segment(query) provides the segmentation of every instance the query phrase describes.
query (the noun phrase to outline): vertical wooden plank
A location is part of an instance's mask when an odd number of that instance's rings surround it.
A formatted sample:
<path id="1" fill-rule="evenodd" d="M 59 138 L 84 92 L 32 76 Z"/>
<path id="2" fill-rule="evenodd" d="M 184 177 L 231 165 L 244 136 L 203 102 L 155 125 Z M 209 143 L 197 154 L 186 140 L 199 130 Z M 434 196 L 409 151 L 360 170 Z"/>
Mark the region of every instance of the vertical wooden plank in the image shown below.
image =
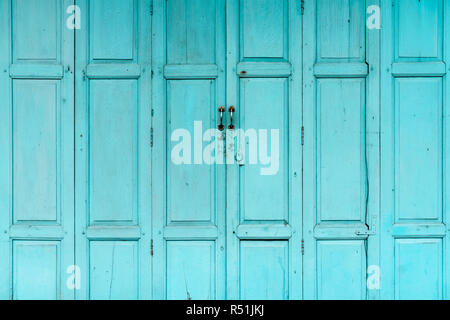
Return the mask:
<path id="1" fill-rule="evenodd" d="M 366 79 L 367 83 L 366 88 L 366 136 L 367 182 L 369 186 L 367 201 L 367 211 L 366 222 L 373 234 L 368 238 L 366 246 L 367 268 L 366 272 L 370 270 L 380 270 L 380 210 L 380 171 L 381 157 L 380 134 L 381 113 L 380 98 L 381 94 L 380 83 L 381 70 L 380 66 L 381 58 L 381 31 L 377 29 L 370 29 L 366 28 L 366 59 L 369 69 L 369 73 Z M 377 287 L 375 282 L 375 286 L 367 286 L 367 298 L 370 300 L 375 300 L 380 298 L 380 287 Z M 366 0 L 366 9 L 371 6 L 381 6 L 380 0 Z M 377 275 L 376 274 L 366 274 L 367 277 Z M 366 22 L 368 18 L 366 11 Z M 375 278 L 375 281 L 380 280 Z M 382 23 L 384 18 L 382 17 Z"/>
<path id="2" fill-rule="evenodd" d="M 290 84 L 289 91 L 289 121 L 288 125 L 289 129 L 289 181 L 290 197 L 289 202 L 290 214 L 289 221 L 294 231 L 289 243 L 289 273 L 290 287 L 289 298 L 292 300 L 299 300 L 304 298 L 303 293 L 303 257 L 302 253 L 303 227 L 303 178 L 302 173 L 303 165 L 302 161 L 303 153 L 302 139 L 303 129 L 303 115 L 304 107 L 302 97 L 303 77 L 302 68 L 303 54 L 302 45 L 304 32 L 298 30 L 303 28 L 303 18 L 301 5 L 301 1 L 292 0 L 288 1 L 289 11 L 288 15 L 289 19 L 288 31 L 289 33 L 289 58 L 290 62 L 294 67 L 293 72 L 289 80 Z"/>
<path id="3" fill-rule="evenodd" d="M 227 281 L 227 253 L 227 243 L 226 239 L 227 235 L 227 224 L 226 217 L 227 213 L 226 209 L 227 205 L 226 193 L 227 191 L 226 182 L 227 174 L 226 174 L 226 165 L 219 165 L 220 174 L 223 178 L 222 186 L 218 186 L 216 195 L 218 208 L 223 208 L 223 214 L 221 214 L 217 217 L 218 233 L 218 238 L 216 241 L 216 257 L 218 266 L 217 267 L 218 272 L 216 273 L 217 293 L 217 299 L 222 300 L 226 299 Z M 216 35 L 222 35 L 217 42 L 216 63 L 218 64 L 220 77 L 217 86 L 217 103 L 226 105 L 227 101 L 227 96 L 226 92 L 227 84 L 226 74 L 227 70 L 227 62 L 226 58 L 227 46 L 226 34 L 227 30 L 226 12 L 228 1 L 224 0 L 220 0 L 217 4 L 218 13 L 216 13 Z M 216 128 L 219 122 L 218 117 L 215 117 L 216 122 L 214 128 Z M 222 154 L 224 163 L 225 154 Z"/>
<path id="4" fill-rule="evenodd" d="M 9 77 L 10 55 L 10 32 L 11 20 L 10 1 L 0 1 L 0 98 L 3 103 L 0 109 L 0 153 L 2 156 L 0 158 L 0 252 L 0 299 L 5 300 L 11 298 L 11 288 L 10 277 L 11 273 L 10 266 L 10 257 L 9 229 L 11 213 L 10 209 L 11 193 L 10 159 L 11 141 L 11 98 L 10 94 L 11 86 L 11 82 Z"/>
<path id="5" fill-rule="evenodd" d="M 450 215 L 447 210 L 450 205 L 450 122 L 450 81 L 448 75 L 448 74 L 444 77 L 443 88 L 443 108 L 442 112 L 443 118 L 443 154 L 445 158 L 443 160 L 443 166 L 444 170 L 442 184 L 443 182 L 443 221 L 445 225 L 450 226 Z M 443 240 L 443 264 L 442 268 L 443 272 L 443 299 L 448 300 L 450 299 L 450 232 L 447 231 L 446 236 Z M 444 36 L 443 41 L 443 53 L 444 61 L 448 64 L 450 60 L 450 4 L 448 1 L 444 1 L 443 8 L 443 32 Z M 447 65 L 447 73 L 450 69 Z"/>
<path id="6" fill-rule="evenodd" d="M 166 248 L 162 234 L 164 226 L 165 201 L 161 201 L 166 198 L 166 186 L 164 177 L 166 170 L 166 164 L 165 141 L 167 141 L 165 124 L 166 122 L 166 113 L 164 112 L 165 98 L 165 82 L 163 76 L 163 68 L 165 61 L 164 51 L 160 49 L 165 47 L 165 14 L 167 2 L 162 0 L 154 0 L 153 5 L 152 32 L 152 71 L 154 74 L 152 81 L 152 132 L 153 136 L 152 159 L 152 217 L 153 235 L 152 239 L 154 248 L 152 259 L 152 299 L 156 299 L 160 300 L 165 299 L 166 286 L 165 275 L 165 265 L 164 261 L 166 256 L 165 252 Z"/>
<path id="7" fill-rule="evenodd" d="M 75 264 L 75 254 L 74 249 L 75 245 L 74 228 L 75 210 L 74 206 L 75 192 L 75 179 L 74 175 L 75 169 L 74 156 L 75 158 L 74 131 L 75 107 L 75 96 L 74 87 L 75 77 L 74 73 L 75 67 L 75 29 L 71 29 L 67 28 L 66 19 L 68 15 L 64 15 L 60 22 L 62 38 L 62 62 L 64 69 L 64 77 L 62 81 L 61 114 L 61 131 L 60 144 L 61 148 L 60 165 L 61 169 L 60 180 L 61 200 L 62 223 L 65 236 L 61 246 L 62 254 L 61 287 L 63 299 L 75 299 L 75 290 L 67 286 L 66 280 L 71 275 L 66 273 L 69 267 Z M 69 6 L 74 5 L 74 0 L 64 0 L 62 6 L 63 13 Z"/>
<path id="8" fill-rule="evenodd" d="M 76 167 L 75 170 L 75 205 L 76 209 L 75 222 L 75 264 L 81 269 L 80 290 L 75 291 L 75 299 L 80 300 L 85 300 L 89 299 L 89 287 L 88 258 L 87 253 L 89 250 L 88 242 L 83 240 L 87 231 L 85 226 L 88 216 L 88 205 L 86 198 L 88 191 L 88 178 L 85 173 L 88 167 L 87 155 L 88 149 L 88 101 L 87 89 L 88 83 L 85 68 L 88 62 L 87 47 L 86 47 L 90 25 L 88 5 L 88 0 L 75 0 L 75 4 L 80 8 L 81 18 L 81 29 L 76 31 L 76 47 L 75 55 L 76 59 L 75 70 L 75 160 Z"/>
<path id="9" fill-rule="evenodd" d="M 141 77 L 139 83 L 139 98 L 138 125 L 139 129 L 138 134 L 139 147 L 138 160 L 139 175 L 138 196 L 138 200 L 139 224 L 141 228 L 141 239 L 139 245 L 139 298 L 143 300 L 147 300 L 152 298 L 152 285 L 151 281 L 152 269 L 151 259 L 152 219 L 152 200 L 150 194 L 151 190 L 152 154 L 151 144 L 152 108 L 152 64 L 151 66 L 152 48 L 151 39 L 152 25 L 151 6 L 152 0 L 140 0 L 137 5 L 139 26 L 138 24 L 139 41 L 138 50 L 138 62 L 141 67 Z"/>
<path id="10" fill-rule="evenodd" d="M 392 2 L 389 0 L 382 0 L 381 6 L 382 26 L 384 31 L 381 35 L 381 90 L 383 93 L 381 96 L 381 144 L 382 148 L 381 157 L 381 179 L 382 183 L 381 194 L 381 209 L 380 246 L 383 253 L 380 257 L 380 261 L 382 288 L 380 295 L 380 299 L 394 299 L 394 293 L 393 283 L 394 279 L 394 268 L 391 260 L 394 256 L 394 245 L 392 236 L 383 231 L 393 225 L 394 191 L 394 169 L 393 165 L 394 161 L 394 143 L 392 138 L 394 127 L 394 116 L 392 110 L 392 85 L 393 81 L 390 69 L 393 58 L 393 43 L 392 38 L 393 27 Z"/>
<path id="11" fill-rule="evenodd" d="M 303 91 L 302 95 L 303 99 L 303 117 L 304 135 L 303 158 L 303 224 L 304 244 L 303 271 L 303 299 L 312 300 L 316 298 L 316 281 L 314 281 L 316 267 L 315 254 L 316 246 L 313 234 L 316 221 L 315 214 L 316 210 L 315 179 L 316 166 L 315 143 L 316 130 L 315 125 L 315 101 L 316 89 L 315 80 L 312 67 L 315 61 L 315 52 L 317 36 L 317 32 L 315 27 L 316 7 L 317 9 L 316 1 L 309 1 L 304 3 L 303 30 Z"/>
<path id="12" fill-rule="evenodd" d="M 235 165 L 227 165 L 227 209 L 226 214 L 227 236 L 227 299 L 232 300 L 239 299 L 239 268 L 235 267 L 239 265 L 239 258 L 240 252 L 239 241 L 236 240 L 235 228 L 239 223 L 239 196 L 237 190 L 239 190 L 239 168 Z M 239 95 L 238 90 L 239 78 L 236 77 L 236 67 L 239 60 L 239 43 L 240 35 L 239 31 L 240 21 L 239 22 L 240 12 L 239 8 L 240 4 L 239 0 L 227 1 L 226 15 L 227 19 L 227 54 L 226 58 L 227 64 L 227 90 L 227 97 L 226 101 L 228 106 L 238 106 L 239 102 Z M 229 153 L 233 150 L 234 139 L 226 138 L 226 152 Z M 230 157 L 234 158 L 234 154 Z M 236 116 L 237 120 L 240 117 Z"/>

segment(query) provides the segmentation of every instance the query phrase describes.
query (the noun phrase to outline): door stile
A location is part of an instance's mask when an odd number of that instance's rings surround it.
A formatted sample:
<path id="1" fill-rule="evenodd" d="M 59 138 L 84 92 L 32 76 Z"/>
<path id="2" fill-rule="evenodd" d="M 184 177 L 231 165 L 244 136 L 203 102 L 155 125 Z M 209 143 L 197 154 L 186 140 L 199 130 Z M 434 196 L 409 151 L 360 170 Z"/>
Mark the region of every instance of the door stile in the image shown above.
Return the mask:
<path id="1" fill-rule="evenodd" d="M 315 115 L 310 106 L 315 106 L 315 80 L 312 67 L 315 61 L 316 36 L 315 19 L 316 4 L 312 2 L 308 2 L 304 4 L 305 10 L 302 21 L 303 25 L 302 49 L 303 55 L 302 68 L 303 84 L 302 88 L 303 110 L 303 126 L 304 130 L 303 145 L 302 177 L 303 183 L 303 210 L 302 214 L 303 220 L 304 247 L 303 266 L 303 283 L 302 287 L 304 299 L 311 300 L 315 299 L 315 281 L 307 280 L 310 277 L 314 277 L 310 270 L 311 268 L 315 268 L 315 256 L 309 252 L 315 249 L 315 244 L 313 236 L 314 214 L 316 210 L 314 186 L 315 168 L 315 146 L 316 126 L 314 125 Z M 308 29 L 307 33 L 304 29 Z"/>
<path id="2" fill-rule="evenodd" d="M 62 291 L 62 299 L 69 300 L 75 299 L 75 292 L 74 288 L 68 285 L 67 278 L 71 276 L 69 272 L 75 264 L 75 210 L 74 206 L 75 196 L 75 95 L 74 87 L 75 77 L 75 30 L 67 28 L 66 19 L 66 15 L 64 17 L 61 22 L 62 36 L 63 40 L 62 49 L 64 72 L 64 79 L 62 80 L 64 89 L 63 100 L 63 109 L 61 112 L 61 122 L 62 124 L 60 128 L 62 137 L 61 142 L 61 190 L 63 190 L 61 197 L 62 201 L 61 206 L 61 210 L 63 214 L 62 221 L 66 239 L 62 240 L 67 243 L 61 247 L 63 260 L 62 261 L 62 274 L 60 286 Z M 62 12 L 66 12 L 67 8 L 75 4 L 75 0 L 63 0 L 63 8 Z M 62 251 L 67 251 L 67 255 Z"/>
<path id="3" fill-rule="evenodd" d="M 303 9 L 301 1 L 288 1 L 289 11 L 289 49 L 290 55 L 289 59 L 293 69 L 290 79 L 289 92 L 289 119 L 288 123 L 289 133 L 288 143 L 289 153 L 289 199 L 290 215 L 289 219 L 293 232 L 290 241 L 290 256 L 289 271 L 290 275 L 289 288 L 289 300 L 299 300 L 303 299 L 303 233 L 303 148 L 302 144 L 303 134 L 303 104 L 302 97 L 303 79 L 302 70 L 303 52 L 302 48 L 303 26 Z"/>
<path id="4" fill-rule="evenodd" d="M 226 238 L 227 244 L 226 248 L 227 254 L 226 265 L 227 269 L 226 276 L 227 283 L 226 298 L 229 300 L 239 300 L 239 272 L 238 268 L 239 264 L 239 241 L 236 241 L 236 232 L 234 227 L 238 225 L 239 199 L 236 190 L 239 190 L 238 177 L 238 167 L 234 165 L 227 165 L 226 176 L 227 174 L 226 185 Z M 226 98 L 227 106 L 238 106 L 238 83 L 239 79 L 236 76 L 236 68 L 239 57 L 238 38 L 239 40 L 239 1 L 235 0 L 228 1 L 226 7 L 227 48 L 226 65 Z M 227 138 L 225 152 L 227 160 L 231 156 L 234 160 L 234 154 L 230 154 L 234 148 L 234 139 Z M 239 108 L 236 113 L 239 114 Z M 227 122 L 229 118 L 227 114 Z"/>
<path id="5" fill-rule="evenodd" d="M 88 291 L 89 286 L 88 267 L 89 262 L 86 253 L 88 250 L 88 244 L 83 240 L 86 233 L 84 226 L 86 222 L 87 208 L 88 178 L 85 173 L 88 168 L 88 163 L 87 158 L 84 152 L 88 149 L 88 142 L 85 137 L 89 129 L 86 117 L 88 102 L 86 76 L 85 67 L 88 63 L 87 48 L 85 44 L 88 43 L 88 37 L 89 19 L 87 3 L 83 0 L 75 0 L 75 4 L 80 8 L 81 20 L 84 24 L 81 29 L 76 31 L 75 36 L 75 118 L 75 212 L 75 244 L 74 248 L 75 252 L 75 264 L 83 271 L 79 280 L 80 286 L 80 290 L 75 291 L 75 299 L 80 300 L 89 300 L 89 295 Z"/>
<path id="6" fill-rule="evenodd" d="M 165 107 L 166 96 L 165 83 L 163 76 L 163 68 L 165 61 L 164 51 L 165 45 L 165 1 L 153 0 L 152 32 L 152 139 L 152 172 L 151 176 L 152 182 L 152 244 L 154 248 L 152 255 L 152 299 L 163 300 L 166 298 L 166 288 L 164 276 L 165 274 L 165 263 L 161 263 L 165 258 L 165 247 L 162 236 L 164 225 L 164 219 L 166 192 L 165 180 L 166 162 L 167 157 L 165 149 L 165 141 L 167 140 Z"/>
<path id="7" fill-rule="evenodd" d="M 10 1 L 0 1 L 0 96 L 3 102 L 3 106 L 0 109 L 0 154 L 3 154 L 0 158 L 0 175 L 3 179 L 0 179 L 0 244 L 0 271 L 0 300 L 7 300 L 12 298 L 12 288 L 10 278 L 10 268 L 11 262 L 10 241 L 8 231 L 11 221 L 11 177 L 10 173 L 11 167 L 11 159 L 10 155 L 11 151 L 11 95 L 11 81 L 8 72 L 10 65 L 10 38 L 11 14 Z"/>
<path id="8" fill-rule="evenodd" d="M 369 68 L 369 72 L 366 79 L 367 83 L 366 91 L 367 97 L 367 108 L 365 120 L 366 122 L 366 160 L 367 182 L 368 188 L 366 196 L 367 202 L 367 207 L 366 222 L 368 226 L 369 233 L 366 246 L 367 288 L 367 299 L 372 300 L 376 300 L 380 299 L 381 279 L 380 257 L 381 253 L 380 248 L 381 235 L 380 230 L 380 223 L 381 219 L 380 215 L 381 181 L 381 147 L 380 143 L 381 137 L 380 129 L 381 119 L 381 90 L 380 86 L 381 72 L 381 30 L 377 29 L 370 29 L 366 28 L 366 48 L 367 46 L 366 60 Z M 366 8 L 373 6 L 380 8 L 381 0 L 366 0 Z M 374 12 L 366 12 L 367 16 Z"/>
<path id="9" fill-rule="evenodd" d="M 443 135 L 443 150 L 446 157 L 443 163 L 445 172 L 443 175 L 443 221 L 446 226 L 450 226 L 450 214 L 448 209 L 450 205 L 450 174 L 449 170 L 450 166 L 450 131 L 449 127 L 450 123 L 450 81 L 447 74 L 444 80 L 443 87 L 444 92 L 443 97 L 443 103 L 444 107 L 443 116 L 443 124 L 445 128 Z M 450 233 L 448 228 L 444 239 L 442 264 L 443 262 L 443 300 L 450 300 L 450 265 L 449 261 L 450 253 Z M 450 4 L 444 1 L 444 27 L 444 43 L 443 54 L 447 65 L 450 60 Z"/>

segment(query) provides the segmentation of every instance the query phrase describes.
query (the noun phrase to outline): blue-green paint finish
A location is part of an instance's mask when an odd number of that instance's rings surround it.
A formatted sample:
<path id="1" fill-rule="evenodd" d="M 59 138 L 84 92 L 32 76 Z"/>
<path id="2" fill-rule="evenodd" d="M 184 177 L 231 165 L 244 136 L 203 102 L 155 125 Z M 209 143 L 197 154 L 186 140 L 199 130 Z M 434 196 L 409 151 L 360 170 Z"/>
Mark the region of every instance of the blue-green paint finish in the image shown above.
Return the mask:
<path id="1" fill-rule="evenodd" d="M 377 299 L 380 290 L 366 287 L 366 268 L 378 265 L 379 248 L 377 231 L 380 186 L 379 169 L 379 31 L 365 29 L 366 17 L 365 11 L 368 5 L 379 5 L 378 1 L 349 0 L 345 1 L 317 0 L 306 3 L 303 25 L 303 120 L 305 136 L 303 152 L 303 225 L 305 249 L 303 272 L 304 299 Z"/>
<path id="2" fill-rule="evenodd" d="M 450 89 L 447 79 L 450 38 L 450 5 L 444 0 L 304 0 L 283 0 L 0 0 L 0 221 L 0 299 L 337 299 L 449 299 L 448 191 L 449 178 L 448 129 Z M 247 149 L 245 162 L 225 164 L 225 152 L 216 151 L 217 165 L 202 163 L 193 140 L 219 124 L 218 107 L 235 106 L 234 122 L 236 129 L 279 130 L 279 168 L 275 175 L 261 176 L 262 165 L 251 165 Z M 176 129 L 185 129 L 192 137 L 191 165 L 177 165 L 170 156 L 177 143 L 170 138 Z M 75 4 L 81 8 L 81 29 L 76 31 L 66 28 L 66 7 Z M 366 29 L 366 9 L 371 5 L 381 6 L 381 30 Z M 67 288 L 67 268 L 74 264 L 81 268 L 80 290 Z M 238 160 L 245 154 L 231 147 L 233 140 L 222 134 L 218 145 Z M 365 280 L 374 275 L 374 267 L 380 267 L 380 288 Z M 231 118 L 227 112 L 224 122 L 229 126 Z M 201 133 L 193 124 L 202 121 Z"/>
<path id="3" fill-rule="evenodd" d="M 0 299 L 74 299 L 74 292 L 66 286 L 66 269 L 74 263 L 74 93 L 74 31 L 66 28 L 63 9 L 74 3 L 68 0 L 46 0 L 38 3 L 18 0 L 0 1 L 1 27 L 0 77 L 1 115 L 1 146 L 0 169 L 1 173 L 0 202 L 1 213 L 0 264 Z"/>
<path id="4" fill-rule="evenodd" d="M 153 130 L 154 142 L 152 153 L 152 219 L 154 248 L 153 265 L 153 285 L 152 290 L 154 299 L 226 299 L 225 246 L 225 165 L 206 165 L 202 159 L 203 150 L 209 143 L 204 142 L 201 150 L 196 150 L 194 139 L 202 139 L 204 131 L 216 128 L 219 115 L 217 111 L 220 106 L 225 106 L 225 0 L 202 1 L 198 0 L 155 0 L 153 4 L 154 12 L 152 23 L 152 67 L 154 74 L 152 85 Z M 171 140 L 172 133 L 178 129 L 187 130 L 192 137 L 190 165 L 177 165 L 171 159 L 172 149 L 179 143 Z M 202 129 L 197 133 L 194 127 L 194 121 L 202 122 Z M 224 152 L 216 152 L 215 158 L 223 163 Z"/>
<path id="5" fill-rule="evenodd" d="M 150 196 L 151 152 L 151 77 L 150 56 L 151 52 L 150 25 L 150 0 L 119 0 L 113 1 L 81 0 L 76 3 L 81 8 L 83 27 L 76 32 L 76 68 L 75 91 L 76 97 L 75 160 L 76 207 L 75 235 L 76 239 L 75 262 L 81 269 L 81 289 L 76 291 L 76 299 L 151 299 L 151 200 Z"/>
<path id="6" fill-rule="evenodd" d="M 383 1 L 384 32 L 382 36 L 381 82 L 383 94 L 381 100 L 381 170 L 382 187 L 381 198 L 381 264 L 383 289 L 381 297 L 387 299 L 448 299 L 449 289 L 448 214 L 446 210 L 448 203 L 448 167 L 450 156 L 448 149 L 449 134 L 448 125 L 448 101 L 450 89 L 447 79 L 447 70 L 441 67 L 449 62 L 449 21 L 450 7 L 447 1 L 436 0 L 419 2 L 399 0 L 393 2 Z"/>
<path id="7" fill-rule="evenodd" d="M 200 298 L 209 300 L 216 298 L 216 280 L 219 275 L 216 274 L 216 244 L 214 240 L 204 241 L 186 240 L 188 241 L 167 241 L 166 248 L 167 259 L 166 266 L 167 278 L 166 289 L 167 299 L 174 300 L 198 299 Z"/>
<path id="8" fill-rule="evenodd" d="M 90 263 L 89 270 L 89 283 L 90 293 L 89 298 L 93 300 L 135 300 L 140 298 L 139 291 L 139 287 L 143 285 L 139 278 L 139 258 L 138 241 L 118 241 L 94 240 L 89 242 L 89 259 Z"/>
<path id="9" fill-rule="evenodd" d="M 290 295 L 289 272 L 289 241 L 264 241 L 258 240 L 256 241 L 241 241 L 240 246 L 240 254 L 239 258 L 240 262 L 239 271 L 241 281 L 239 291 L 239 299 L 248 300 L 288 300 Z"/>
<path id="10" fill-rule="evenodd" d="M 227 3 L 227 106 L 236 106 L 235 123 L 238 130 L 267 129 L 269 137 L 271 129 L 279 130 L 279 170 L 273 175 L 261 176 L 262 164 L 252 165 L 247 152 L 244 164 L 233 163 L 227 166 L 227 299 L 302 299 L 302 264 L 301 247 L 302 231 L 301 138 L 302 111 L 301 106 L 301 52 L 301 10 L 299 1 L 290 0 L 276 1 L 232 0 Z M 234 141 L 230 139 L 226 141 L 228 153 Z M 235 150 L 238 159 L 244 156 L 239 150 Z"/>

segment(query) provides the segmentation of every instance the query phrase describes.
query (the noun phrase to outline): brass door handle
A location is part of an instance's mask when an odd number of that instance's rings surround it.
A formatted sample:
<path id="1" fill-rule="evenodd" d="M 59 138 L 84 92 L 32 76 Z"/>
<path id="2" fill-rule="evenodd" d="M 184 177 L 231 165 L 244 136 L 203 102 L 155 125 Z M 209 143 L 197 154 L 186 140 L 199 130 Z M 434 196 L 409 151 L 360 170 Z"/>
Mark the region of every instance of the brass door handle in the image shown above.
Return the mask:
<path id="1" fill-rule="evenodd" d="M 234 130 L 235 128 L 235 126 L 233 124 L 233 114 L 235 113 L 235 109 L 234 106 L 230 106 L 228 111 L 230 112 L 230 118 L 231 122 L 228 128 L 231 130 Z"/>
<path id="2" fill-rule="evenodd" d="M 223 124 L 223 115 L 225 111 L 225 109 L 222 105 L 221 108 L 220 106 L 218 110 L 220 113 L 220 124 L 218 125 L 218 129 L 219 131 L 223 131 L 225 128 L 225 126 Z"/>

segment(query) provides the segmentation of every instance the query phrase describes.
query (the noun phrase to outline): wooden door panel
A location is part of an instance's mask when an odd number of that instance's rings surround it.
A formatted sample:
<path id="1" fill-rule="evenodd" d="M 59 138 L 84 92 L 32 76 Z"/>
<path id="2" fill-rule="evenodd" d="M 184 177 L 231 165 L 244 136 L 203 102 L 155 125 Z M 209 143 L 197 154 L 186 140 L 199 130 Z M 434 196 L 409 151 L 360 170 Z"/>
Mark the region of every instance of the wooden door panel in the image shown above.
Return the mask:
<path id="1" fill-rule="evenodd" d="M 151 80 L 150 27 L 149 18 L 151 6 L 149 0 L 123 0 L 103 1 L 82 0 L 77 2 L 81 12 L 82 29 L 77 30 L 76 73 L 76 224 L 76 263 L 82 269 L 81 288 L 77 293 L 77 299 L 151 299 L 151 204 L 150 200 L 151 144 L 150 138 L 151 128 Z"/>
<path id="2" fill-rule="evenodd" d="M 74 80 L 74 32 L 66 27 L 64 11 L 74 1 L 60 0 L 47 0 L 36 2 L 16 0 L 0 2 L 1 25 L 0 38 L 1 45 L 0 54 L 0 96 L 2 103 L 0 110 L 0 213 L 0 299 L 72 299 L 75 293 L 66 285 L 66 270 L 74 264 L 74 237 L 73 233 L 74 213 L 73 209 L 74 193 L 73 161 L 74 157 L 74 102 L 73 84 Z"/>
<path id="3" fill-rule="evenodd" d="M 153 297 L 158 299 L 225 299 L 225 171 L 223 147 L 225 136 L 214 131 L 220 122 L 218 108 L 225 105 L 225 0 L 155 0 L 154 4 L 153 29 L 153 127 L 154 140 L 152 161 L 153 167 L 152 184 L 154 252 Z"/>
<path id="4" fill-rule="evenodd" d="M 381 207 L 382 216 L 381 233 L 381 241 L 382 299 L 448 299 L 448 231 L 446 226 L 449 218 L 445 210 L 448 200 L 446 189 L 448 182 L 447 164 L 449 160 L 448 151 L 447 105 L 449 89 L 445 65 L 449 59 L 448 49 L 450 42 L 450 38 L 445 32 L 449 26 L 448 16 L 450 8 L 447 2 L 441 0 L 418 2 L 398 1 L 388 2 L 384 1 L 382 14 L 386 20 L 382 37 L 383 48 L 381 61 L 382 71 L 382 90 L 381 111 L 383 115 L 381 125 L 382 132 L 381 141 L 381 176 L 382 180 Z"/>
<path id="5" fill-rule="evenodd" d="M 278 1 L 235 0 L 227 2 L 227 104 L 236 108 L 233 121 L 236 128 L 227 134 L 227 285 L 227 299 L 298 299 L 302 297 L 301 222 L 302 191 L 301 186 L 301 73 L 301 8 L 297 2 L 288 0 Z"/>
<path id="6" fill-rule="evenodd" d="M 375 1 L 351 0 L 339 2 L 330 0 L 319 0 L 306 2 L 303 28 L 304 42 L 303 76 L 305 84 L 303 94 L 304 115 L 303 119 L 305 136 L 303 165 L 304 187 L 303 225 L 305 237 L 304 276 L 304 290 L 306 299 L 358 299 L 375 298 L 379 293 L 378 289 L 368 290 L 366 284 L 366 271 L 370 266 L 379 268 L 378 255 L 378 236 L 376 232 L 378 222 L 379 184 L 379 87 L 379 31 L 366 29 L 366 7 L 379 4 Z"/>

